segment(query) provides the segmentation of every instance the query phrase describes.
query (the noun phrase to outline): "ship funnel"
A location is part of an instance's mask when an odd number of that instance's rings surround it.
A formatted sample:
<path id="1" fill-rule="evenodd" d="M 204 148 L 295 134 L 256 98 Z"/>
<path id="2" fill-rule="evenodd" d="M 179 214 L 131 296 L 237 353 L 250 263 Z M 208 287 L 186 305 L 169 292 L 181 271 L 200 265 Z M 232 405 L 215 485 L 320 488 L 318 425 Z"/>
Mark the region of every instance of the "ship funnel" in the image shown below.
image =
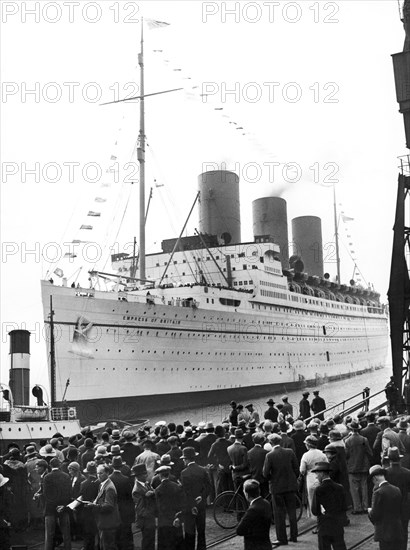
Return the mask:
<path id="1" fill-rule="evenodd" d="M 287 268 L 289 263 L 289 252 L 288 248 L 289 244 L 288 235 L 287 212 L 287 206 L 286 202 L 283 198 L 275 197 L 267 197 L 254 200 L 252 204 L 253 210 L 253 231 L 254 237 L 271 236 L 274 242 L 279 245 L 281 254 L 282 268 Z"/>
<path id="2" fill-rule="evenodd" d="M 239 196 L 239 178 L 236 173 L 224 170 L 204 172 L 198 176 L 198 185 L 200 193 L 199 206 L 199 222 L 200 232 L 211 235 L 216 235 L 219 241 L 224 244 L 241 243 L 240 203 Z"/>
<path id="3" fill-rule="evenodd" d="M 29 395 L 30 393 L 30 332 L 26 330 L 14 330 L 9 332 L 10 340 L 10 367 L 9 374 L 10 378 L 9 385 L 12 392 L 14 405 L 29 405 L 30 399 Z"/>
<path id="4" fill-rule="evenodd" d="M 312 276 L 316 276 L 323 277 L 324 272 L 323 263 L 323 248 L 322 239 L 321 218 L 314 216 L 300 216 L 292 220 L 293 250 L 294 254 L 300 256 L 303 261 L 305 272 Z"/>

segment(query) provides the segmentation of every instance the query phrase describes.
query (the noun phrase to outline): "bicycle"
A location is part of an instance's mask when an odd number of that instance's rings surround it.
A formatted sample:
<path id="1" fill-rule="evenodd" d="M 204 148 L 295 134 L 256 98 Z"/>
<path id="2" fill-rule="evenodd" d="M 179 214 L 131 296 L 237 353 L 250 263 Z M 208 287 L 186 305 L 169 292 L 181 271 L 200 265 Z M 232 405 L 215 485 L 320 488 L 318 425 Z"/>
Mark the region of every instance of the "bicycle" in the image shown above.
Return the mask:
<path id="1" fill-rule="evenodd" d="M 241 493 L 243 484 L 246 480 L 251 478 L 251 474 L 242 477 L 242 482 L 235 491 L 230 490 L 220 493 L 215 499 L 213 505 L 213 513 L 214 519 L 218 526 L 224 529 L 232 529 L 236 528 L 248 507 L 248 503 Z M 303 512 L 302 502 L 298 494 L 296 494 L 297 522 L 301 519 Z M 264 499 L 272 505 L 272 497 L 270 493 Z"/>

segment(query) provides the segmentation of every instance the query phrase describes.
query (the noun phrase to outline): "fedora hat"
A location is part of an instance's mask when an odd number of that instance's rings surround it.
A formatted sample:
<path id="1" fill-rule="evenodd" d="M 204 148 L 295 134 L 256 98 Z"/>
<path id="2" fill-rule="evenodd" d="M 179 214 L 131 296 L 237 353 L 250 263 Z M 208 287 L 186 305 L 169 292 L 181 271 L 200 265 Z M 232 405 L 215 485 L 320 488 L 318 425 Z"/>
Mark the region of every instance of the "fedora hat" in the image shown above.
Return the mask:
<path id="1" fill-rule="evenodd" d="M 235 438 L 242 438 L 244 437 L 244 433 L 242 429 L 240 428 L 236 429 L 235 428 L 234 436 L 235 434 Z"/>
<path id="2" fill-rule="evenodd" d="M 185 447 L 182 451 L 182 458 L 189 460 L 193 460 L 200 453 L 197 453 L 193 447 Z"/>
<path id="3" fill-rule="evenodd" d="M 275 402 L 271 397 L 266 403 L 270 405 L 276 404 L 275 403 Z"/>
<path id="4" fill-rule="evenodd" d="M 120 430 L 116 429 L 115 429 L 113 430 L 112 431 L 112 435 L 111 433 L 112 439 L 120 439 Z"/>
<path id="5" fill-rule="evenodd" d="M 157 463 L 158 464 L 167 466 L 171 466 L 175 464 L 171 461 L 171 456 L 168 454 L 163 454 L 160 459 L 156 461 Z"/>
<path id="6" fill-rule="evenodd" d="M 390 447 L 388 450 L 388 459 L 393 462 L 399 462 L 400 458 L 404 457 L 401 455 L 398 448 L 396 447 Z"/>
<path id="7" fill-rule="evenodd" d="M 211 422 L 207 422 L 206 427 L 207 430 L 212 429 L 214 429 L 214 424 Z"/>
<path id="8" fill-rule="evenodd" d="M 99 446 L 98 445 L 96 452 L 95 457 L 107 457 L 112 456 L 110 455 L 112 454 L 108 453 L 107 448 L 103 445 Z"/>
<path id="9" fill-rule="evenodd" d="M 315 472 L 327 472 L 331 471 L 331 467 L 329 463 L 324 461 L 322 462 L 318 462 L 316 463 L 314 468 L 310 471 Z"/>
<path id="10" fill-rule="evenodd" d="M 253 407 L 253 404 L 251 403 L 249 403 L 245 405 L 245 408 L 248 409 Z"/>
<path id="11" fill-rule="evenodd" d="M 309 443 L 308 444 L 315 447 L 316 448 L 318 444 L 318 439 L 316 437 L 312 436 L 307 436 L 305 440 L 305 443 Z"/>
<path id="12" fill-rule="evenodd" d="M 357 421 L 353 420 L 348 426 L 353 430 L 360 430 L 361 428 L 360 424 Z"/>
<path id="13" fill-rule="evenodd" d="M 156 473 L 159 473 L 168 472 L 172 469 L 171 468 L 170 466 L 159 466 L 161 467 L 157 468 Z"/>
<path id="14" fill-rule="evenodd" d="M 91 462 L 88 462 L 86 467 L 83 471 L 83 473 L 96 475 L 97 473 L 97 467 L 95 462 L 93 461 L 89 461 Z"/>
<path id="15" fill-rule="evenodd" d="M 305 423 L 301 420 L 296 420 L 293 425 L 293 428 L 298 431 L 301 430 L 305 430 Z"/>
<path id="16" fill-rule="evenodd" d="M 308 396 L 311 394 L 307 391 L 304 391 L 302 394 L 302 396 Z"/>
<path id="17" fill-rule="evenodd" d="M 121 450 L 120 445 L 112 445 L 110 449 L 110 452 L 112 456 L 120 456 L 125 451 Z"/>
<path id="18" fill-rule="evenodd" d="M 28 459 L 35 456 L 38 456 L 38 454 L 34 446 L 32 445 L 28 445 L 26 449 L 26 459 Z"/>

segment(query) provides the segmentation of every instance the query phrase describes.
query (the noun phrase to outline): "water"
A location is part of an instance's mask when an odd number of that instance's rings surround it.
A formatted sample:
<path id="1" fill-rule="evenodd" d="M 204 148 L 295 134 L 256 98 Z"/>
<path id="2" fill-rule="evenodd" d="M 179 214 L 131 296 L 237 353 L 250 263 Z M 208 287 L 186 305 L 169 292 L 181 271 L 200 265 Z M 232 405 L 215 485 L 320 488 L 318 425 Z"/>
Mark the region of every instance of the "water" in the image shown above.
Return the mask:
<path id="1" fill-rule="evenodd" d="M 329 382 L 325 383 L 318 387 L 305 388 L 310 392 L 309 401 L 313 398 L 312 390 L 319 389 L 321 397 L 325 399 L 327 407 L 334 405 L 360 392 L 366 387 L 370 388 L 370 395 L 384 388 L 392 373 L 390 365 L 372 372 L 359 375 L 347 379 Z M 203 421 L 211 421 L 215 424 L 219 423 L 229 414 L 230 408 L 229 403 L 224 401 L 216 405 L 204 407 L 185 409 L 167 414 L 151 415 L 149 419 L 151 426 L 160 420 L 181 424 L 188 419 L 194 424 Z M 262 421 L 264 412 L 267 408 L 266 402 L 270 397 L 277 403 L 281 403 L 282 392 L 281 394 L 269 394 L 264 397 L 250 400 L 259 413 Z M 304 390 L 288 391 L 289 402 L 293 405 L 295 418 L 298 414 L 298 405 Z M 373 407 L 385 401 L 385 394 L 382 393 L 369 403 Z M 362 398 L 358 398 L 346 404 L 346 408 Z M 241 401 L 244 406 L 249 402 Z M 343 407 L 336 409 L 341 412 Z M 233 390 L 232 398 L 235 399 Z M 332 415 L 336 414 L 335 410 Z"/>

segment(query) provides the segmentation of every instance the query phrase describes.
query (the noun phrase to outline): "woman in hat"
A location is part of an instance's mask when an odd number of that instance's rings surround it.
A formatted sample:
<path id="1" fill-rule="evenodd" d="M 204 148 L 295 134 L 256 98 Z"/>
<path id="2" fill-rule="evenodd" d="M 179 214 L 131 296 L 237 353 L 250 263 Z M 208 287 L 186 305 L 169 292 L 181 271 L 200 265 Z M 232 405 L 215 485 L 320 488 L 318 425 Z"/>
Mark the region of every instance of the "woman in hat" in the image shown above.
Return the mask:
<path id="1" fill-rule="evenodd" d="M 317 449 L 318 440 L 316 437 L 309 435 L 305 440 L 305 444 L 307 451 L 303 454 L 300 465 L 300 473 L 305 479 L 308 501 L 308 517 L 311 517 L 311 508 L 314 491 L 319 484 L 317 477 L 314 472 L 312 472 L 317 462 L 327 462 L 326 455 L 321 451 Z"/>

